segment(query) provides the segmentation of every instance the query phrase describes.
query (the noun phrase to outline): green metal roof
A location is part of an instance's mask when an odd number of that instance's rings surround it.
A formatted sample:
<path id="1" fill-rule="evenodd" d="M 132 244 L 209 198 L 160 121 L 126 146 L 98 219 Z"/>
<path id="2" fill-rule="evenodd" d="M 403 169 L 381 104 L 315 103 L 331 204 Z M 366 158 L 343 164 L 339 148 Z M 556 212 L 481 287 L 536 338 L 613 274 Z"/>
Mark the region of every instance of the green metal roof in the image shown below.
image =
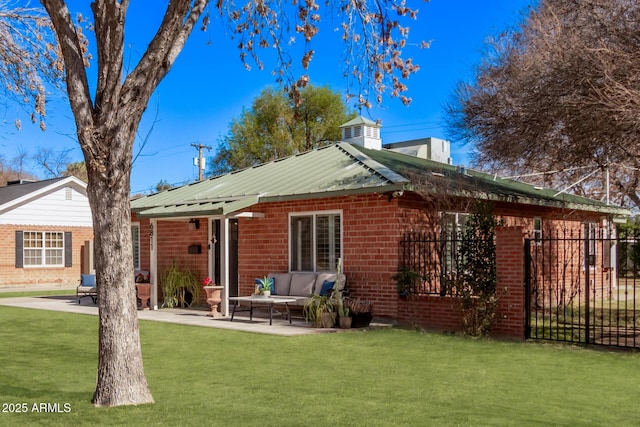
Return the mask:
<path id="1" fill-rule="evenodd" d="M 339 143 L 329 146 L 205 180 L 132 200 L 131 209 L 142 217 L 174 217 L 204 215 L 227 215 L 260 202 L 313 198 L 403 189 L 408 182 L 405 178 L 369 159 L 349 144 Z"/>
<path id="2" fill-rule="evenodd" d="M 490 200 L 525 204 L 574 209 L 607 213 L 618 215 L 629 215 L 630 211 L 622 207 L 609 205 L 603 202 L 551 189 L 546 189 L 510 179 L 505 179 L 498 176 L 420 158 L 387 150 L 372 150 L 357 146 L 356 148 L 369 158 L 386 166 L 397 173 L 407 177 L 412 181 L 426 183 L 434 186 L 434 193 L 439 191 L 452 195 L 479 198 Z"/>
<path id="3" fill-rule="evenodd" d="M 142 217 L 160 218 L 217 215 L 228 215 L 261 202 L 302 199 L 415 189 L 411 181 L 421 176 L 429 178 L 429 183 L 448 194 L 546 206 L 561 207 L 625 215 L 629 211 L 585 198 L 562 193 L 557 195 L 553 190 L 539 190 L 530 185 L 470 170 L 463 172 L 453 166 L 385 150 L 372 150 L 342 142 L 249 168 L 135 199 L 131 203 L 132 210 Z"/>

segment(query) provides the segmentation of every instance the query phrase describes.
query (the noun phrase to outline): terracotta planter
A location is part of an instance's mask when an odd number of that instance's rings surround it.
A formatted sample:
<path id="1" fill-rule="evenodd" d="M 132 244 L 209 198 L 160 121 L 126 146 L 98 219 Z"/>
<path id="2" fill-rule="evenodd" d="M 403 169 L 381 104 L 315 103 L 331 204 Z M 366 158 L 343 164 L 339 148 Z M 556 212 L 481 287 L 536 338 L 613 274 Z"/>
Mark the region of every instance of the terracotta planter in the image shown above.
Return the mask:
<path id="1" fill-rule="evenodd" d="M 222 316 L 218 309 L 218 305 L 221 301 L 221 292 L 224 286 L 203 286 L 206 293 L 206 299 L 207 303 L 211 306 L 211 312 L 207 315 L 210 317 L 217 317 Z"/>
<path id="2" fill-rule="evenodd" d="M 321 314 L 321 318 L 319 319 L 318 320 L 314 326 L 322 328 L 333 328 L 335 325 L 335 317 L 334 313 L 325 312 Z"/>
<path id="3" fill-rule="evenodd" d="M 149 310 L 150 301 L 151 293 L 151 284 L 147 283 L 136 283 L 137 295 L 137 299 L 141 300 L 141 310 Z"/>
<path id="4" fill-rule="evenodd" d="M 351 328 L 352 322 L 352 317 L 350 316 L 340 316 L 339 319 L 339 325 L 341 329 L 347 329 Z"/>

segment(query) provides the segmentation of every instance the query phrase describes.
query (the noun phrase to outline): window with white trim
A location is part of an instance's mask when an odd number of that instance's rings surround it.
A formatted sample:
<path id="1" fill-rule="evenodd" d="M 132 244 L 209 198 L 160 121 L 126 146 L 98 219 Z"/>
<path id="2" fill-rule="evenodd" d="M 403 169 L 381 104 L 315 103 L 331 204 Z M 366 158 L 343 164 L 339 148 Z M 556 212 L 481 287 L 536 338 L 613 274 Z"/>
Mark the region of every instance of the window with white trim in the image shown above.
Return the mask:
<path id="1" fill-rule="evenodd" d="M 337 260 L 341 257 L 342 235 L 341 212 L 319 212 L 315 213 L 290 215 L 290 271 L 337 271 Z"/>
<path id="2" fill-rule="evenodd" d="M 533 220 L 533 238 L 535 243 L 539 245 L 540 244 L 541 244 L 543 234 L 542 219 L 541 217 L 534 217 Z"/>
<path id="3" fill-rule="evenodd" d="M 140 265 L 140 223 L 131 223 L 132 246 L 133 258 L 133 263 L 134 269 L 138 270 L 141 268 Z"/>
<path id="4" fill-rule="evenodd" d="M 588 240 L 588 253 L 586 254 L 588 258 L 587 261 L 589 266 L 595 266 L 596 264 L 597 249 L 598 229 L 598 224 L 592 222 L 588 222 L 584 224 L 585 230 L 585 236 Z"/>
<path id="5" fill-rule="evenodd" d="M 458 271 L 458 266 L 462 261 L 460 251 L 461 247 L 462 235 L 469 214 L 465 213 L 449 212 L 441 212 L 441 220 L 443 249 L 442 258 L 442 273 L 446 274 Z"/>
<path id="6" fill-rule="evenodd" d="M 61 267 L 65 266 L 65 243 L 64 232 L 37 231 L 23 231 L 23 263 L 24 267 L 42 266 Z"/>

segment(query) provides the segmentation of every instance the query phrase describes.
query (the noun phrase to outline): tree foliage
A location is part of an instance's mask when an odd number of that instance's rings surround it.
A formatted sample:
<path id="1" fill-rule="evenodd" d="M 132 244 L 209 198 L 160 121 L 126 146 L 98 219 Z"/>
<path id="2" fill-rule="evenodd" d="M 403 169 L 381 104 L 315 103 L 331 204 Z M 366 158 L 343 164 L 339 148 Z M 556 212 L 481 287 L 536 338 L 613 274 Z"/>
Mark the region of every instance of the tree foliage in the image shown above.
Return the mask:
<path id="1" fill-rule="evenodd" d="M 450 131 L 456 139 L 466 139 L 478 148 L 473 162 L 492 170 L 510 175 L 530 174 L 529 179 L 563 190 L 570 188 L 577 193 L 605 200 L 606 170 L 610 172 L 613 202 L 640 207 L 640 147 L 637 143 L 640 130 L 640 4 L 632 0 L 541 0 L 516 30 L 508 31 L 491 41 L 483 61 L 478 67 L 473 83 L 460 83 L 450 107 Z"/>
<path id="2" fill-rule="evenodd" d="M 270 88 L 266 89 L 254 100 L 250 109 L 243 111 L 240 117 L 232 120 L 228 134 L 222 138 L 219 144 L 216 157 L 210 168 L 210 173 L 214 175 L 244 168 L 315 148 L 340 139 L 340 131 L 339 126 L 353 117 L 354 113 L 349 114 L 339 94 L 326 87 L 315 87 L 310 85 L 300 91 L 300 102 L 296 103 L 283 92 Z"/>
<path id="3" fill-rule="evenodd" d="M 380 102 L 383 93 L 389 93 L 407 103 L 405 80 L 419 68 L 409 59 L 404 59 L 402 50 L 407 45 L 408 29 L 403 22 L 416 18 L 417 11 L 407 7 L 404 0 L 343 0 L 319 4 L 314 1 L 268 2 L 248 0 L 239 3 L 223 0 L 209 4 L 209 0 L 166 0 L 160 4 L 167 7 L 161 23 L 138 62 L 125 64 L 125 24 L 130 0 L 94 0 L 91 4 L 91 34 L 97 57 L 94 80 L 88 77 L 86 39 L 64 0 L 40 0 L 49 17 L 59 45 L 59 56 L 64 64 L 64 77 L 68 98 L 75 121 L 78 141 L 83 153 L 88 179 L 87 192 L 93 219 L 95 243 L 95 266 L 98 285 L 99 317 L 97 385 L 92 399 L 95 406 L 109 406 L 151 403 L 153 399 L 146 380 L 142 362 L 133 271 L 129 197 L 133 144 L 140 121 L 152 94 L 171 68 L 194 28 L 211 26 L 213 19 L 239 42 L 241 60 L 249 67 L 249 57 L 261 68 L 260 49 L 274 48 L 278 59 L 275 69 L 276 78 L 286 86 L 295 102 L 299 102 L 299 94 L 309 80 L 306 74 L 295 77 L 289 49 L 299 36 L 305 43 L 300 65 L 304 71 L 312 61 L 311 41 L 318 32 L 322 10 L 332 19 L 342 22 L 342 37 L 346 45 L 345 74 L 358 87 L 357 96 L 360 104 L 368 105 L 372 96 Z M 29 80 L 11 77 L 15 86 L 31 88 Z M 23 51 L 28 52 L 32 47 L 26 46 Z M 150 7 L 160 7 L 154 2 Z"/>
<path id="4" fill-rule="evenodd" d="M 166 190 L 173 188 L 172 185 L 168 183 L 169 182 L 164 179 L 162 179 L 156 184 L 155 189 L 158 192 Z"/>
<path id="5" fill-rule="evenodd" d="M 55 37 L 49 19 L 41 9 L 22 6 L 4 0 L 0 0 L 0 85 L 7 98 L 25 107 L 30 113 L 32 123 L 39 122 L 41 129 L 45 130 L 47 87 L 57 87 L 62 78 L 63 64 L 60 58 Z M 20 119 L 16 118 L 14 122 L 16 128 L 20 129 L 22 125 Z"/>
<path id="6" fill-rule="evenodd" d="M 86 183 L 88 180 L 86 166 L 84 162 L 71 162 L 66 165 L 66 169 L 62 172 L 62 176 L 74 176 L 79 179 Z"/>
<path id="7" fill-rule="evenodd" d="M 462 300 L 461 304 L 462 308 L 465 332 L 473 336 L 484 336 L 488 335 L 496 320 L 496 307 L 499 296 L 497 290 L 497 276 L 495 230 L 499 223 L 493 213 L 493 204 L 489 202 L 476 201 L 473 211 L 466 222 L 462 233 L 460 250 L 462 259 L 461 274 L 457 276 L 456 290 Z"/>

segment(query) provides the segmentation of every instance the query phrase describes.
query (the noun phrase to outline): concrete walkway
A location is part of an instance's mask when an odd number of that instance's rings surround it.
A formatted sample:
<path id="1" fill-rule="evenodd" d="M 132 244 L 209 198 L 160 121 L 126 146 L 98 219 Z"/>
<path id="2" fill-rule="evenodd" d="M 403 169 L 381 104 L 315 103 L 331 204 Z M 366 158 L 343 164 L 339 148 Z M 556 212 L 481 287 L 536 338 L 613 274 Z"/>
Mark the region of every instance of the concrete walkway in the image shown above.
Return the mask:
<path id="1" fill-rule="evenodd" d="M 197 326 L 285 336 L 292 336 L 319 333 L 335 332 L 340 329 L 326 329 L 312 328 L 310 323 L 300 319 L 293 318 L 292 324 L 282 317 L 274 316 L 273 325 L 269 325 L 268 311 L 254 309 L 253 321 L 249 320 L 248 313 L 242 312 L 236 314 L 232 323 L 229 317 L 212 318 L 207 316 L 208 309 L 180 309 L 138 310 L 138 319 Z M 7 306 L 75 313 L 98 316 L 98 308 L 89 297 L 81 298 L 81 304 L 77 303 L 74 287 L 73 295 L 32 297 L 0 298 L 0 306 Z M 11 288 L 11 291 L 25 291 L 25 288 Z M 37 290 L 45 290 L 41 286 Z M 54 289 L 61 289 L 59 286 Z"/>

